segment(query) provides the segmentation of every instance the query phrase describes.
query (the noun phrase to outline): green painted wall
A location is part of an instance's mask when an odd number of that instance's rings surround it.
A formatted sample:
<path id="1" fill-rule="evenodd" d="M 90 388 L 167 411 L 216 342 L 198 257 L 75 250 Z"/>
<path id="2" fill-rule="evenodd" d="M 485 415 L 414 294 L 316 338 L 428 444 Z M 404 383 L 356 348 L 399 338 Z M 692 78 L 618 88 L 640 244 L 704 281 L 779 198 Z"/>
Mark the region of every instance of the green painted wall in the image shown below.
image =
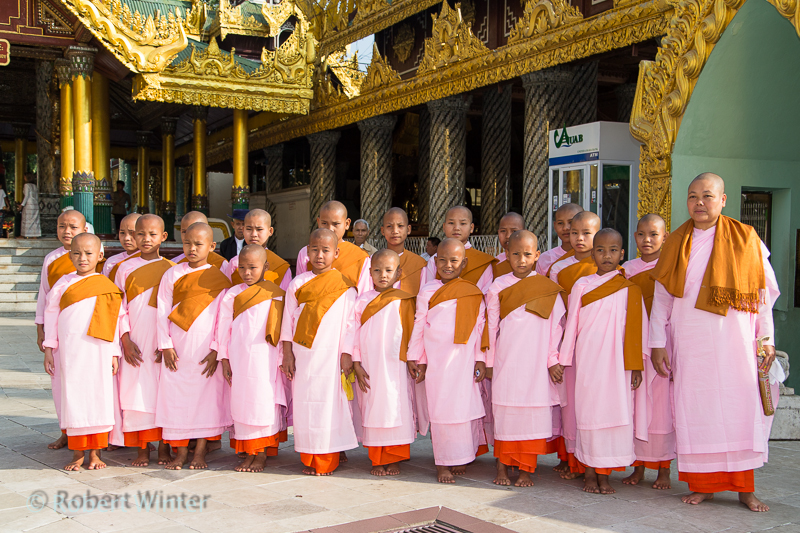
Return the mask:
<path id="1" fill-rule="evenodd" d="M 683 194 L 696 174 L 706 171 L 717 173 L 725 179 L 728 199 L 724 214 L 739 219 L 742 189 L 773 190 L 772 263 L 782 293 L 774 311 L 777 347 L 790 354 L 792 370 L 787 386 L 800 387 L 800 307 L 794 308 L 795 247 L 800 220 L 800 67 L 800 39 L 791 24 L 765 0 L 747 0 L 724 33 L 712 52 L 693 93 L 676 140 L 673 158 L 673 228 L 689 218 Z"/>

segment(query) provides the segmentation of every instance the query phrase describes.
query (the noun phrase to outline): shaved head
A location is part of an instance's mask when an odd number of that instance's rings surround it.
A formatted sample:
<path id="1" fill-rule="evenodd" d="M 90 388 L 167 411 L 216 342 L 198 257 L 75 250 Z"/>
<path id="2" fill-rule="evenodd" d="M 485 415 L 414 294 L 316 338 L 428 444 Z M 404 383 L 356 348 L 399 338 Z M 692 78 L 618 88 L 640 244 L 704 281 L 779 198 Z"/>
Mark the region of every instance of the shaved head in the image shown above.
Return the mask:
<path id="1" fill-rule="evenodd" d="M 338 245 L 338 238 L 336 234 L 332 231 L 328 229 L 324 228 L 319 228 L 310 233 L 309 243 L 318 242 L 322 242 L 329 241 L 332 247 L 337 249 Z"/>
<path id="2" fill-rule="evenodd" d="M 390 261 L 394 262 L 398 266 L 400 261 L 400 256 L 395 252 L 391 250 L 387 249 L 381 249 L 373 254 L 371 257 L 371 262 L 373 265 L 379 262 Z"/>
<path id="3" fill-rule="evenodd" d="M 198 211 L 190 211 L 183 216 L 181 220 L 181 227 L 187 229 L 191 226 L 196 223 L 203 223 L 207 224 L 208 222 L 207 216 Z"/>
<path id="4" fill-rule="evenodd" d="M 386 216 L 401 216 L 406 226 L 409 222 L 406 211 L 398 207 L 392 207 L 385 213 L 382 219 L 382 223 L 385 223 Z"/>
<path id="5" fill-rule="evenodd" d="M 603 228 L 596 233 L 594 237 L 594 245 L 598 246 L 602 244 L 609 244 L 616 243 L 622 248 L 624 248 L 624 243 L 622 235 L 616 230 L 612 228 Z"/>
<path id="6" fill-rule="evenodd" d="M 255 260 L 261 263 L 266 263 L 267 259 L 267 253 L 265 249 L 261 246 L 254 244 L 250 244 L 244 246 L 239 254 L 240 262 L 246 258 L 250 258 Z"/>
<path id="7" fill-rule="evenodd" d="M 644 216 L 639 220 L 637 225 L 637 229 L 643 225 L 655 225 L 661 229 L 666 233 L 666 224 L 663 218 L 659 215 L 655 213 L 651 213 Z"/>
<path id="8" fill-rule="evenodd" d="M 451 208 L 447 211 L 445 219 L 451 218 L 451 214 L 453 217 L 457 217 L 460 215 L 468 219 L 469 223 L 473 223 L 473 218 L 472 213 L 470 209 L 464 206 L 456 206 Z"/>
<path id="9" fill-rule="evenodd" d="M 446 238 L 439 244 L 437 253 L 443 256 L 449 253 L 460 253 L 462 257 L 465 256 L 465 248 L 463 244 L 460 240 L 452 238 Z"/>
<path id="10" fill-rule="evenodd" d="M 509 248 L 517 243 L 530 243 L 534 249 L 538 249 L 538 240 L 537 236 L 533 233 L 529 231 L 525 230 L 521 230 L 513 233 L 509 238 Z"/>
<path id="11" fill-rule="evenodd" d="M 129 223 L 136 225 L 135 224 L 136 222 L 142 215 L 138 213 L 130 213 L 123 218 L 121 222 L 121 225 L 125 225 Z"/>
<path id="12" fill-rule="evenodd" d="M 71 248 L 72 250 L 76 250 L 76 248 L 83 246 L 90 246 L 94 249 L 99 253 L 101 246 L 101 241 L 96 235 L 88 233 L 82 233 L 77 235 L 72 239 Z"/>
<path id="13" fill-rule="evenodd" d="M 271 228 L 271 215 L 267 211 L 260 209 L 252 209 L 246 214 L 245 219 L 245 225 L 248 220 L 253 220 L 260 219 L 264 220 L 267 226 Z"/>
<path id="14" fill-rule="evenodd" d="M 136 221 L 135 227 L 138 230 L 151 225 L 155 224 L 157 226 L 159 234 L 165 232 L 165 225 L 163 220 L 161 217 L 154 214 L 146 214 L 139 217 Z"/>
<path id="15" fill-rule="evenodd" d="M 590 211 L 582 211 L 575 214 L 572 219 L 571 224 L 573 226 L 584 224 L 592 227 L 596 230 L 600 230 L 602 223 L 600 217 L 596 214 Z"/>
<path id="16" fill-rule="evenodd" d="M 332 200 L 325 203 L 320 209 L 320 215 L 324 212 L 336 212 L 342 214 L 343 218 L 347 218 L 347 209 L 345 205 L 338 201 Z"/>
<path id="17" fill-rule="evenodd" d="M 80 227 L 84 227 L 86 224 L 86 219 L 84 215 L 79 211 L 74 209 L 70 209 L 60 214 L 58 218 L 58 222 L 61 222 L 63 220 L 69 220 L 76 221 Z"/>
<path id="18" fill-rule="evenodd" d="M 186 231 L 187 239 L 190 235 L 193 236 L 201 236 L 209 242 L 213 242 L 213 230 L 210 225 L 205 222 L 195 222 L 188 227 Z"/>
<path id="19" fill-rule="evenodd" d="M 689 185 L 689 189 L 698 182 L 708 182 L 712 184 L 712 188 L 716 190 L 720 194 L 724 194 L 725 190 L 725 184 L 723 179 L 719 175 L 712 173 L 708 172 L 704 172 L 695 177 Z"/>
<path id="20" fill-rule="evenodd" d="M 509 212 L 500 219 L 500 225 L 509 224 L 513 224 L 518 226 L 522 228 L 524 227 L 524 221 L 523 217 L 519 214 L 515 212 Z"/>
<path id="21" fill-rule="evenodd" d="M 575 214 L 576 214 L 585 210 L 579 205 L 574 203 L 567 203 L 560 206 L 556 211 L 556 215 L 565 215 L 567 219 L 573 218 Z"/>

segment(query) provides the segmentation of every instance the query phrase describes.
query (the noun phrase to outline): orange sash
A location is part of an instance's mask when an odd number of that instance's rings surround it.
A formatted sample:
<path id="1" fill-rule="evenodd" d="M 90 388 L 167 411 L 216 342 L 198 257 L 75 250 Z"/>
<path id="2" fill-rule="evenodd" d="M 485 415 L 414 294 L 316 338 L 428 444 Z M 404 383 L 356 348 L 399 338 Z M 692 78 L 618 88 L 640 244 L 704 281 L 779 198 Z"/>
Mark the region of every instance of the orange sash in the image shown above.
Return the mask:
<path id="1" fill-rule="evenodd" d="M 69 286 L 61 297 L 60 304 L 61 311 L 74 304 L 91 297 L 96 297 L 95 307 L 87 333 L 88 336 L 110 342 L 114 341 L 114 336 L 117 326 L 122 297 L 122 292 L 107 277 L 91 275 Z"/>
<path id="2" fill-rule="evenodd" d="M 762 292 L 766 287 L 766 279 L 762 260 L 761 241 L 754 229 L 750 226 L 723 215 L 718 220 L 711 254 L 696 303 L 695 308 L 726 317 L 729 307 L 741 311 L 756 314 L 762 300 Z M 669 235 L 663 246 L 658 265 L 653 269 L 653 278 L 661 283 L 670 294 L 677 298 L 683 298 L 687 269 L 691 250 L 694 221 L 690 219 Z"/>
<path id="3" fill-rule="evenodd" d="M 222 268 L 224 262 L 226 261 L 224 257 L 220 255 L 213 251 L 211 251 L 208 256 L 207 261 L 208 263 L 217 268 L 220 269 Z M 189 260 L 185 257 L 179 261 L 178 264 L 185 263 Z"/>
<path id="4" fill-rule="evenodd" d="M 138 251 L 133 254 L 115 264 L 110 271 L 108 276 L 111 281 L 114 282 L 117 273 L 119 269 L 121 264 L 128 260 L 141 255 L 141 251 Z"/>
<path id="5" fill-rule="evenodd" d="M 340 241 L 338 244 L 339 254 L 338 258 L 334 260 L 332 267 L 350 280 L 353 286 L 357 286 L 360 279 L 361 272 L 365 261 L 369 258 L 369 254 L 359 247 L 347 241 Z M 311 271 L 311 265 L 308 261 L 306 270 Z"/>
<path id="6" fill-rule="evenodd" d="M 654 297 L 655 281 L 652 276 L 652 270 L 647 270 L 628 278 L 640 288 L 644 301 L 647 313 L 649 318 L 651 312 L 653 299 Z"/>
<path id="7" fill-rule="evenodd" d="M 494 279 L 498 279 L 497 278 L 512 272 L 512 268 L 507 258 L 501 262 L 493 264 L 493 275 Z"/>
<path id="8" fill-rule="evenodd" d="M 47 271 L 48 282 L 51 288 L 65 275 L 77 271 L 71 260 L 69 251 L 55 260 L 48 266 L 48 273 Z"/>
<path id="9" fill-rule="evenodd" d="M 285 292 L 280 287 L 269 281 L 262 281 L 247 288 L 234 298 L 233 311 L 234 309 L 234 320 L 242 313 L 251 308 L 268 300 L 272 300 L 266 323 L 265 332 L 265 339 L 276 348 L 279 342 L 283 311 L 284 301 L 275 299 L 285 296 Z"/>
<path id="10" fill-rule="evenodd" d="M 558 262 L 562 260 L 566 259 L 575 255 L 575 253 L 574 249 L 571 249 L 571 250 L 567 252 L 553 262 L 548 268 L 546 275 L 549 277 L 551 271 L 553 266 Z"/>
<path id="11" fill-rule="evenodd" d="M 531 275 L 499 292 L 500 312 L 500 320 L 504 319 L 509 314 L 518 308 L 524 305 L 527 312 L 533 313 L 546 320 L 550 317 L 558 294 L 565 291 L 560 286 L 542 275 Z"/>
<path id="12" fill-rule="evenodd" d="M 642 294 L 639 286 L 627 279 L 623 275 L 618 274 L 605 283 L 582 296 L 581 305 L 585 306 L 611 295 L 624 288 L 628 288 L 626 319 L 624 338 L 624 364 L 625 370 L 644 370 L 643 360 L 642 323 Z"/>
<path id="13" fill-rule="evenodd" d="M 465 249 L 465 256 L 467 260 L 467 264 L 461 274 L 460 278 L 476 285 L 488 266 L 494 267 L 498 260 L 490 255 L 479 251 L 472 247 Z M 435 279 L 441 280 L 437 270 Z"/>
<path id="14" fill-rule="evenodd" d="M 427 266 L 427 262 L 421 257 L 405 249 L 400 258 L 399 266 L 402 271 L 400 282 L 400 290 L 415 296 L 418 294 L 420 287 L 420 272 Z"/>
<path id="15" fill-rule="evenodd" d="M 98 273 L 102 273 L 102 271 L 107 260 L 105 257 L 99 261 L 98 262 L 95 268 L 95 272 Z"/>
<path id="16" fill-rule="evenodd" d="M 415 305 L 415 298 L 413 295 L 398 289 L 391 288 L 381 293 L 370 302 L 365 308 L 361 316 L 361 324 L 362 326 L 372 317 L 390 303 L 397 300 L 402 300 L 400 306 L 399 311 L 403 333 L 402 335 L 399 356 L 401 361 L 406 362 L 408 346 L 414 325 Z"/>
<path id="17" fill-rule="evenodd" d="M 596 273 L 597 267 L 591 255 L 565 268 L 558 273 L 558 283 L 565 291 L 562 295 L 566 306 L 568 301 L 568 297 L 574 285 L 580 278 Z"/>
<path id="18" fill-rule="evenodd" d="M 209 268 L 189 273 L 181 277 L 174 285 L 173 298 L 173 305 L 176 305 L 168 317 L 173 323 L 185 331 L 189 330 L 195 320 L 214 300 L 223 290 L 231 286 L 227 277 L 217 268 Z"/>
<path id="19" fill-rule="evenodd" d="M 279 285 L 290 265 L 278 255 L 271 251 L 264 249 L 267 253 L 267 261 L 269 268 L 264 274 L 264 280 L 269 281 L 275 284 Z M 236 267 L 231 274 L 231 281 L 233 286 L 244 283 Z"/>
<path id="20" fill-rule="evenodd" d="M 134 299 L 148 290 L 154 288 L 148 303 L 151 307 L 157 307 L 157 302 L 158 288 L 165 272 L 170 268 L 176 264 L 162 257 L 158 260 L 144 265 L 131 272 L 126 279 L 125 292 L 129 303 Z"/>
<path id="21" fill-rule="evenodd" d="M 306 304 L 303 309 L 298 319 L 293 341 L 298 344 L 310 349 L 313 345 L 316 334 L 323 317 L 338 298 L 354 285 L 344 274 L 335 269 L 316 276 L 298 289 L 295 294 L 298 304 Z"/>
<path id="22" fill-rule="evenodd" d="M 441 286 L 432 296 L 428 305 L 429 310 L 439 304 L 453 299 L 457 300 L 454 340 L 454 344 L 466 344 L 476 324 L 480 310 L 480 305 L 483 301 L 483 294 L 475 284 L 462 278 L 457 278 Z M 484 327 L 481 343 L 482 350 L 488 348 L 488 329 Z"/>

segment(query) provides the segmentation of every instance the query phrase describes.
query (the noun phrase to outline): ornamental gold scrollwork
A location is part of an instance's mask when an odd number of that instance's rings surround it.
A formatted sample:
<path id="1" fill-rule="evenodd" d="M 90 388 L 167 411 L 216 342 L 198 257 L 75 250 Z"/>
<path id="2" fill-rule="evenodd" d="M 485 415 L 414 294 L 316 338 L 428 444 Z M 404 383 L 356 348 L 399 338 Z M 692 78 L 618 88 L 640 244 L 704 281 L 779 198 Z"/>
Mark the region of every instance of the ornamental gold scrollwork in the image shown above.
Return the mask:
<path id="1" fill-rule="evenodd" d="M 390 4 L 385 0 L 356 0 L 356 4 L 357 8 L 355 17 L 353 21 L 354 24 L 358 24 L 371 17 L 377 13 L 389 7 Z"/>
<path id="2" fill-rule="evenodd" d="M 276 5 L 266 2 L 262 5 L 261 12 L 269 27 L 268 35 L 275 38 L 280 32 L 281 27 L 292 15 L 299 14 L 300 17 L 304 17 L 302 13 L 297 7 L 295 3 L 290 1 L 284 1 Z"/>
<path id="3" fill-rule="evenodd" d="M 187 11 L 184 25 L 187 36 L 196 40 L 201 40 L 201 36 L 208 16 L 208 4 L 201 0 L 192 0 L 192 5 L 191 9 Z"/>
<path id="4" fill-rule="evenodd" d="M 417 71 L 417 76 L 443 67 L 447 65 L 488 53 L 489 49 L 485 46 L 481 40 L 472 33 L 471 26 L 463 20 L 460 9 L 460 3 L 456 3 L 454 9 L 450 8 L 448 0 L 443 0 L 440 15 L 432 14 L 432 36 L 426 39 L 424 45 L 424 54 Z"/>
<path id="5" fill-rule="evenodd" d="M 528 0 L 525 6 L 523 15 L 509 34 L 508 43 L 514 43 L 557 28 L 573 22 L 581 21 L 583 17 L 577 7 L 571 5 L 565 0 Z"/>
<path id="6" fill-rule="evenodd" d="M 397 32 L 393 37 L 393 50 L 396 58 L 400 63 L 405 63 L 409 58 L 415 42 L 415 33 L 414 29 L 411 25 L 404 23 L 397 28 Z"/>
<path id="7" fill-rule="evenodd" d="M 128 5 L 119 0 L 60 0 L 95 37 L 127 67 L 134 72 L 156 72 L 162 70 L 188 43 L 180 8 L 156 18 L 151 15 L 144 17 L 137 11 L 132 12 Z"/>
<path id="8" fill-rule="evenodd" d="M 323 61 L 323 68 L 327 67 L 332 71 L 341 84 L 345 95 L 349 98 L 352 98 L 359 95 L 363 81 L 365 77 L 365 73 L 359 70 L 357 52 L 354 52 L 352 58 L 347 58 L 345 50 L 343 49 L 328 55 Z"/>
<path id="9" fill-rule="evenodd" d="M 371 62 L 367 69 L 366 76 L 361 86 L 361 94 L 366 93 L 390 84 L 401 81 L 401 77 L 397 71 L 393 69 L 386 59 L 381 56 L 378 49 L 377 44 L 373 42 L 373 52 Z"/>
<path id="10" fill-rule="evenodd" d="M 224 40 L 228 34 L 242 35 L 260 37 L 265 37 L 270 34 L 269 29 L 266 25 L 256 19 L 252 14 L 246 15 L 242 10 L 250 4 L 244 3 L 232 7 L 229 0 L 219 0 L 219 4 L 216 10 L 216 17 L 209 31 L 212 36 L 219 35 Z M 282 2 L 293 6 L 294 2 Z"/>

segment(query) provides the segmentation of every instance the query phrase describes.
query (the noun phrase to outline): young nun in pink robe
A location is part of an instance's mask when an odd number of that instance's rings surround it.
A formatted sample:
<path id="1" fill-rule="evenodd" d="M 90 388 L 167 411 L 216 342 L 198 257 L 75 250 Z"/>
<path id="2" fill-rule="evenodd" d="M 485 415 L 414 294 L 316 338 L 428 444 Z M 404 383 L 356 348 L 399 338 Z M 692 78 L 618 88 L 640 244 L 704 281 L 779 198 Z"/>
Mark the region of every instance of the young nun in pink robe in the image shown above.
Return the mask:
<path id="1" fill-rule="evenodd" d="M 548 371 L 548 366 L 557 362 L 559 345 L 563 334 L 563 320 L 566 310 L 560 294 L 563 289 L 545 277 L 535 273 L 534 267 L 539 254 L 536 236 L 524 230 L 513 233 L 508 240 L 509 261 L 513 272 L 498 277 L 493 283 L 486 296 L 490 347 L 487 358 L 487 366 L 493 369 L 494 454 L 497 459 L 497 476 L 493 483 L 500 485 L 509 485 L 508 466 L 518 467 L 520 474 L 515 486 L 533 486 L 530 475 L 536 468 L 538 455 L 548 454 L 546 440 L 553 436 L 552 407 L 561 404 L 558 391 Z"/>
<path id="2" fill-rule="evenodd" d="M 359 387 L 358 391 L 363 429 L 363 441 L 373 465 L 371 474 L 378 476 L 400 474 L 399 462 L 410 459 L 410 445 L 415 439 L 416 429 L 412 406 L 411 378 L 406 365 L 407 350 L 414 323 L 414 296 L 392 287 L 399 276 L 400 257 L 391 250 L 385 249 L 377 252 L 371 257 L 371 273 L 374 289 L 360 296 L 356 303 L 355 312 L 356 333 L 353 356 L 354 368 Z"/>
<path id="3" fill-rule="evenodd" d="M 572 248 L 570 242 L 570 223 L 575 214 L 583 211 L 582 207 L 576 204 L 568 203 L 560 206 L 556 211 L 554 218 L 554 230 L 558 236 L 561 244 L 549 250 L 542 253 L 536 265 L 536 272 L 541 275 L 549 276 L 551 267 L 557 262 L 573 254 Z"/>
<path id="4" fill-rule="evenodd" d="M 189 439 L 198 439 L 189 469 L 206 469 L 205 453 L 219 447 L 219 442 L 209 445 L 207 441 L 219 441 L 226 428 L 232 424 L 226 384 L 221 372 L 215 372 L 217 363 L 216 354 L 211 348 L 219 305 L 224 290 L 230 287 L 230 283 L 220 271 L 206 261 L 214 246 L 212 229 L 206 223 L 198 222 L 189 227 L 185 235 L 183 248 L 188 262 L 176 265 L 163 274 L 158 293 L 158 349 L 162 351 L 163 367 L 160 375 L 156 409 L 156 425 L 162 428 L 162 439 L 178 450 L 176 457 L 166 468 L 180 470 L 188 460 Z"/>
<path id="5" fill-rule="evenodd" d="M 612 470 L 622 471 L 635 460 L 633 445 L 634 433 L 640 440 L 647 440 L 647 409 L 643 395 L 634 396 L 634 390 L 641 385 L 645 358 L 650 354 L 646 347 L 647 317 L 640 289 L 633 283 L 625 279 L 617 268 L 624 253 L 621 234 L 608 227 L 595 234 L 592 255 L 597 265 L 597 273 L 584 277 L 577 281 L 570 294 L 567 324 L 559 358 L 559 366 L 573 366 L 575 370 L 576 457 L 585 469 L 584 492 L 610 494 L 616 492 L 607 481 Z"/>
<path id="6" fill-rule="evenodd" d="M 277 455 L 280 434 L 283 427 L 283 415 L 286 401 L 279 367 L 282 361 L 282 347 L 279 341 L 283 309 L 284 291 L 272 282 L 262 280 L 268 268 L 266 251 L 262 246 L 251 244 L 243 247 L 238 257 L 238 274 L 244 280 L 227 291 L 222 299 L 218 316 L 216 340 L 212 345 L 222 363 L 222 373 L 231 388 L 230 403 L 235 435 L 234 450 L 248 455 L 235 469 L 239 471 L 259 472 L 263 470 L 267 457 Z"/>
<path id="7" fill-rule="evenodd" d="M 100 450 L 108 446 L 108 434 L 114 427 L 114 395 L 113 379 L 118 369 L 120 350 L 118 331 L 119 312 L 122 294 L 107 278 L 95 272 L 98 261 L 102 256 L 100 240 L 94 234 L 77 235 L 71 242 L 70 256 L 77 271 L 61 277 L 48 294 L 44 316 L 45 336 L 45 369 L 52 377 L 54 373 L 54 356 L 61 358 L 60 365 L 61 423 L 66 430 L 69 448 L 73 451 L 73 460 L 65 466 L 65 470 L 79 470 L 83 463 L 86 449 L 90 451 L 88 469 L 100 469 L 106 466 L 100 458 Z"/>
<path id="8" fill-rule="evenodd" d="M 284 350 L 282 368 L 293 385 L 294 431 L 295 450 L 301 454 L 301 460 L 306 467 L 303 472 L 308 475 L 329 475 L 339 466 L 340 452 L 358 447 L 350 406 L 342 378 L 352 372 L 352 355 L 354 338 L 354 310 L 357 294 L 352 282 L 332 266 L 337 255 L 339 242 L 336 234 L 326 228 L 320 228 L 311 233 L 308 248 L 311 271 L 299 275 L 292 280 L 286 293 L 281 335 Z"/>
<path id="9" fill-rule="evenodd" d="M 486 374 L 484 342 L 485 308 L 482 293 L 475 285 L 458 277 L 464 268 L 465 250 L 459 240 L 447 238 L 439 246 L 436 260 L 440 279 L 432 281 L 423 286 L 417 298 L 417 309 L 414 328 L 407 357 L 412 369 L 420 372 L 424 378 L 431 428 L 431 436 L 438 481 L 444 483 L 455 483 L 454 476 L 466 473 L 466 465 L 474 460 L 477 455 L 488 451 L 482 421 L 485 414 L 479 386 Z"/>
<path id="10" fill-rule="evenodd" d="M 671 489 L 670 472 L 670 463 L 676 456 L 674 418 L 672 406 L 672 381 L 667 377 L 659 376 L 652 364 L 645 364 L 644 379 L 646 386 L 636 390 L 636 394 L 646 394 L 649 423 L 647 442 L 635 438 L 634 447 L 637 460 L 633 464 L 634 472 L 622 481 L 627 484 L 637 484 L 643 479 L 646 468 L 656 470 L 658 476 L 652 487 L 658 489 Z M 623 264 L 626 277 L 641 288 L 649 318 L 654 294 L 654 281 L 651 276 L 652 270 L 657 264 L 663 243 L 667 235 L 665 221 L 657 213 L 644 216 L 638 223 L 635 237 L 641 257 L 633 259 Z"/>

